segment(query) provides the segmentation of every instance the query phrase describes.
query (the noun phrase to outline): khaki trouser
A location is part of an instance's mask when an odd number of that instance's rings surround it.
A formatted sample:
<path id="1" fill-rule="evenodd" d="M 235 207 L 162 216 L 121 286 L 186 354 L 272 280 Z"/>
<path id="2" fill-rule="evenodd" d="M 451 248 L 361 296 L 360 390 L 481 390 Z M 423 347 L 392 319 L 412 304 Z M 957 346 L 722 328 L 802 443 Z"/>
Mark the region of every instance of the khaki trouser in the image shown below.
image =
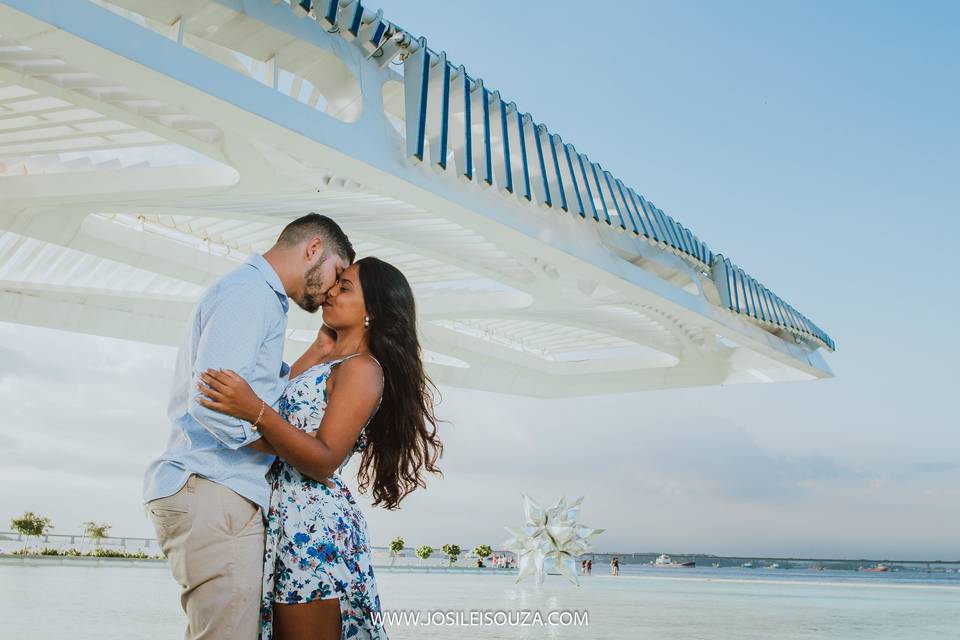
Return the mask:
<path id="1" fill-rule="evenodd" d="M 154 525 L 161 550 L 169 562 L 172 574 L 181 587 L 181 605 L 188 619 L 184 640 L 256 640 L 259 635 L 259 611 L 261 594 L 264 547 L 264 521 L 260 507 L 226 487 L 198 475 L 191 475 L 184 487 L 174 495 L 147 502 L 146 509 Z"/>

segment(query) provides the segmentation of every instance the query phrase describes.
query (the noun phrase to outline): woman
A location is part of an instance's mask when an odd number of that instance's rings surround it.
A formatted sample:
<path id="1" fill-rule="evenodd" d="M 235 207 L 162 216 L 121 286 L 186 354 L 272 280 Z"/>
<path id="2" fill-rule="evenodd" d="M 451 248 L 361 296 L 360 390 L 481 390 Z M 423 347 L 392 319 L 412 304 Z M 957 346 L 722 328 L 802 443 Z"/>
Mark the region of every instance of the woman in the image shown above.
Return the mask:
<path id="1" fill-rule="evenodd" d="M 436 465 L 443 448 L 436 434 L 437 421 L 433 412 L 432 384 L 424 372 L 416 330 L 414 297 L 406 279 L 395 267 L 369 256 L 345 269 L 323 303 L 323 321 L 337 336 L 331 348 L 323 329 L 306 353 L 294 364 L 277 412 L 258 398 L 244 380 L 232 371 L 209 370 L 200 376 L 204 405 L 250 422 L 263 436 L 250 447 L 279 456 L 267 476 L 272 485 L 264 563 L 261 638 L 283 640 L 388 637 L 379 623 L 380 604 L 370 556 L 366 522 L 339 473 L 354 452 L 361 452 L 358 489 L 362 492 L 372 486 L 373 505 L 393 509 L 418 486 L 425 486 L 420 470 L 442 474 Z"/>

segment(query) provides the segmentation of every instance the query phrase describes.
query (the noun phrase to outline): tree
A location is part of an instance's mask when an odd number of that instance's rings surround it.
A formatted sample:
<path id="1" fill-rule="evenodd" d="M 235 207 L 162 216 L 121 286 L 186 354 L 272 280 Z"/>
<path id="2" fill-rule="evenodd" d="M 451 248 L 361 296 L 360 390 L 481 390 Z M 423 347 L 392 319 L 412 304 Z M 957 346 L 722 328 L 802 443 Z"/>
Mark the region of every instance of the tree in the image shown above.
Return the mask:
<path id="1" fill-rule="evenodd" d="M 473 550 L 473 554 L 479 558 L 484 559 L 488 558 L 492 553 L 492 548 L 488 545 L 477 545 Z"/>
<path id="2" fill-rule="evenodd" d="M 39 537 L 47 534 L 54 526 L 50 518 L 45 516 L 41 516 L 32 512 L 26 512 L 18 518 L 13 518 L 10 525 L 12 529 L 24 537 L 24 541 L 23 552 L 26 552 L 27 545 L 29 538 L 34 536 Z"/>
<path id="3" fill-rule="evenodd" d="M 398 536 L 391 541 L 390 544 L 391 566 L 394 564 L 396 557 L 399 553 L 403 551 L 405 545 L 404 541 L 402 537 Z"/>
<path id="4" fill-rule="evenodd" d="M 442 548 L 443 553 L 447 555 L 451 566 L 457 561 L 461 550 L 460 546 L 455 544 L 444 544 Z"/>
<path id="5" fill-rule="evenodd" d="M 431 556 L 433 552 L 433 548 L 428 545 L 420 545 L 415 551 L 416 556 L 422 561 L 427 559 Z"/>
<path id="6" fill-rule="evenodd" d="M 102 539 L 108 537 L 109 530 L 113 527 L 106 523 L 97 523 L 92 520 L 82 523 L 84 537 L 88 537 L 94 541 L 95 546 L 99 546 Z M 83 544 L 83 541 L 81 541 L 81 548 Z"/>

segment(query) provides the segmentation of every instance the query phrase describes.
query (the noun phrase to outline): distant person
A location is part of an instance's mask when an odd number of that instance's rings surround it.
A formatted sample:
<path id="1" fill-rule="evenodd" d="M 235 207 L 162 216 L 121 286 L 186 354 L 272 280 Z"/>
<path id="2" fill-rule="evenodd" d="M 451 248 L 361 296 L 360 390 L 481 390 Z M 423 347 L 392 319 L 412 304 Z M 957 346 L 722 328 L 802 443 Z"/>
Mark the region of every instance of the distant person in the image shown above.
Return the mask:
<path id="1" fill-rule="evenodd" d="M 580 564 L 581 571 L 581 575 L 585 575 L 586 573 L 586 561 L 587 560 L 583 559 Z"/>
<path id="2" fill-rule="evenodd" d="M 592 575 L 592 559 L 588 559 L 587 562 L 587 575 Z"/>
<path id="3" fill-rule="evenodd" d="M 611 574 L 615 576 L 619 576 L 619 558 L 615 557 L 611 559 Z"/>
<path id="4" fill-rule="evenodd" d="M 485 566 L 482 558 L 477 558 L 477 567 L 480 568 L 484 568 Z"/>

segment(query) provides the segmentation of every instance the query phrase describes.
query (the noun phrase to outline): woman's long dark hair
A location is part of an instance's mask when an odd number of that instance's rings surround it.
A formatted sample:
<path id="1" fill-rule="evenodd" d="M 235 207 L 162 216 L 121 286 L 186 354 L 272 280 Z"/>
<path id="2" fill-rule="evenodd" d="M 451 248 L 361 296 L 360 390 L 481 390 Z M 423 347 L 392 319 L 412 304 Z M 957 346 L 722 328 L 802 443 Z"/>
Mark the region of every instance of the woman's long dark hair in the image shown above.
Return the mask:
<path id="1" fill-rule="evenodd" d="M 412 290 L 405 276 L 395 267 L 375 257 L 365 257 L 357 262 L 364 300 L 370 322 L 367 334 L 368 347 L 383 367 L 384 387 L 380 406 L 367 427 L 367 446 L 363 452 L 358 475 L 358 490 L 364 493 L 372 481 L 373 505 L 395 510 L 403 498 L 418 486 L 427 487 L 421 476 L 422 469 L 443 475 L 436 463 L 442 454 L 443 446 L 437 435 L 437 419 L 434 413 L 434 393 L 437 389 L 425 372 L 416 327 L 415 301 Z"/>

